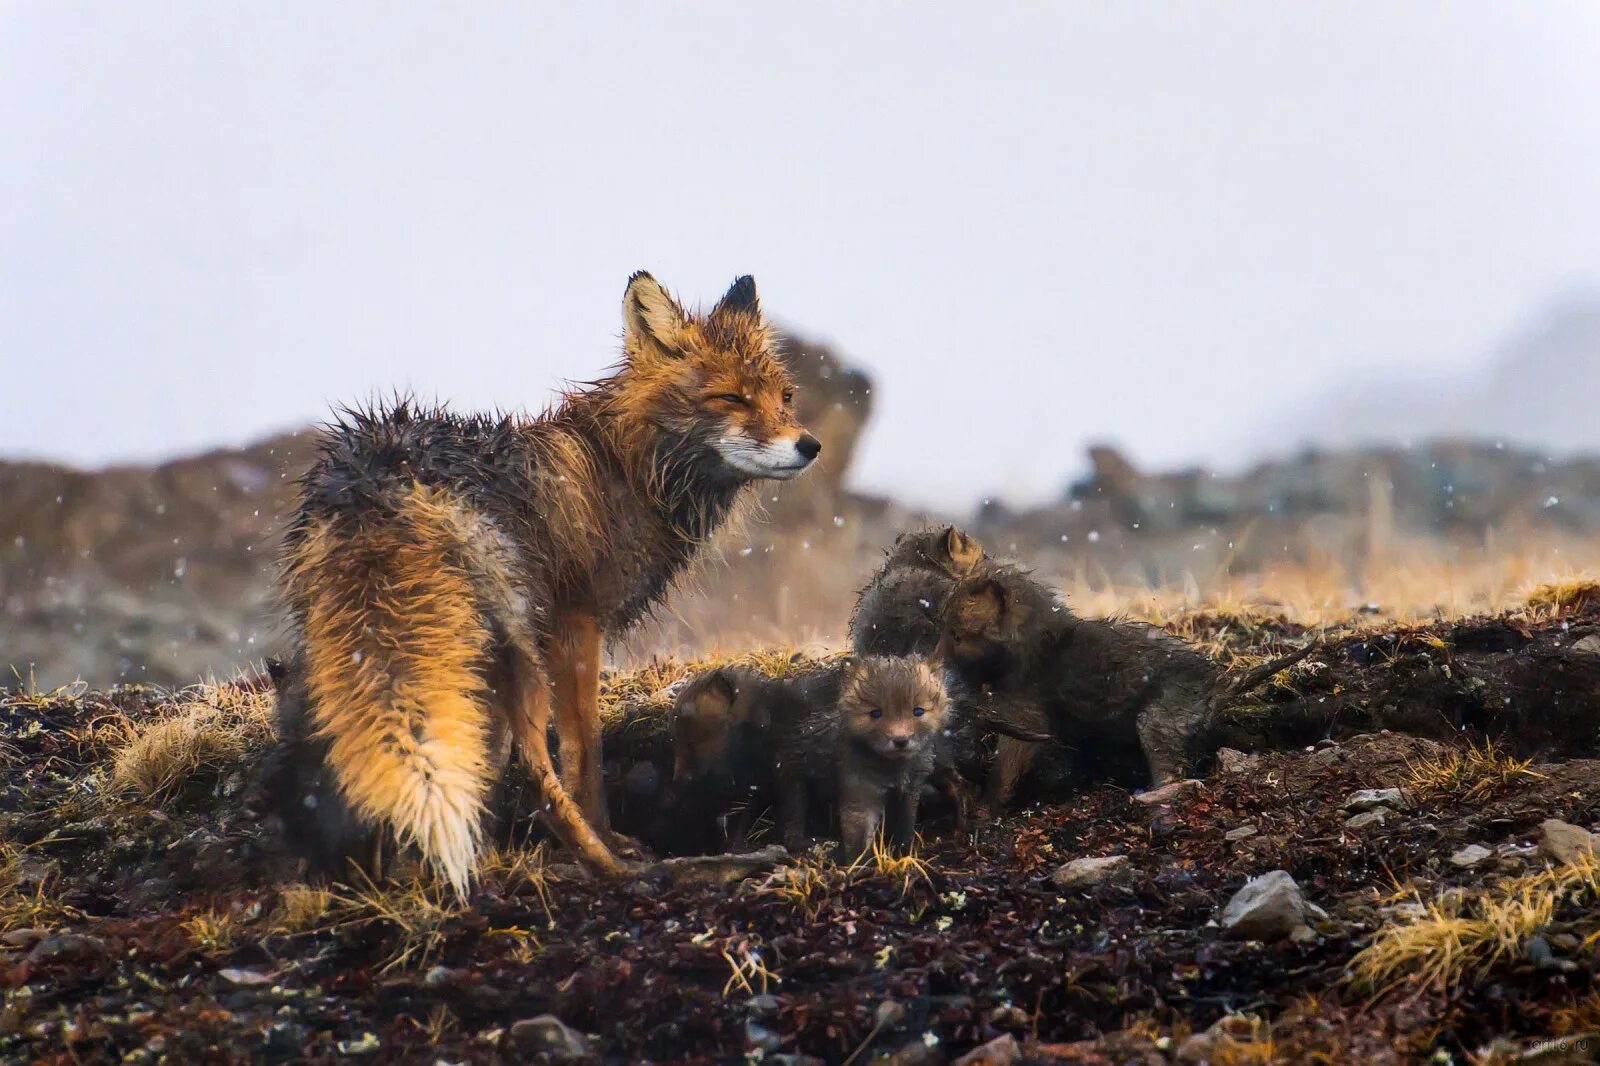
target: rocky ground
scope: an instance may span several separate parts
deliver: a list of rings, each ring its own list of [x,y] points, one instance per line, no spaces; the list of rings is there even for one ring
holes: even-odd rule
[[[1330,634],[1327,646],[1222,725],[1222,750],[1205,778],[1143,797],[1114,780],[1035,781],[1032,805],[966,836],[933,819],[914,859],[882,855],[847,869],[815,857],[686,871],[661,865],[635,881],[592,884],[539,844],[526,819],[509,823],[472,903],[460,907],[413,881],[316,890],[299,883],[257,807],[251,772],[270,739],[270,695],[249,683],[182,690],[12,692],[0,702],[0,1058],[9,1061],[483,1061],[487,1060],[1166,1063],[1591,1061],[1600,1046],[1600,918],[1594,828],[1600,820],[1600,610],[1591,587],[1565,587],[1512,615]],[[608,680],[610,770],[619,823],[668,849],[654,814],[668,769],[659,715],[683,665],[663,663]],[[1305,635],[1271,616],[1209,613],[1173,620],[1173,627],[1227,660],[1251,661]]]

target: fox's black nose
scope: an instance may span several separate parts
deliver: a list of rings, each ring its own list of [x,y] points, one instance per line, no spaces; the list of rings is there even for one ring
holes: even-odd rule
[[[815,459],[822,449],[821,442],[809,433],[802,433],[795,446],[800,455],[808,462]]]
[[[905,737],[893,737],[894,748],[903,749],[908,747],[909,743],[909,738]]]

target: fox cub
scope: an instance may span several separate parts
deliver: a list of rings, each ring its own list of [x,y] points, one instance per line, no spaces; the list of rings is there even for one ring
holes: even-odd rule
[[[885,561],[861,591],[850,624],[851,643],[859,655],[932,655],[939,646],[947,601],[959,582],[991,559],[976,539],[953,525],[901,533],[887,553]],[[980,823],[1003,810],[1045,745],[1003,734],[997,738],[981,798],[973,814]],[[984,671],[981,663],[950,663],[957,689],[951,696],[962,704],[984,699],[985,688],[998,680]],[[1036,709],[1013,701],[1005,715],[1013,723],[1035,733],[1048,731],[1049,725]]]
[[[1004,563],[982,567],[958,586],[947,605],[941,651],[951,664],[992,677],[995,700],[1042,714],[1058,738],[1074,747],[1098,740],[1116,745],[1135,737],[1145,757],[1151,782],[1158,786],[1184,778],[1214,709],[1308,655],[1314,644],[1254,669],[1230,684],[1217,664],[1182,639],[1155,626],[1130,620],[1078,618],[1052,592],[1021,568]]]
[[[741,276],[708,313],[687,312],[648,273],[631,277],[623,299],[623,361],[611,376],[575,391],[538,417],[475,417],[401,403],[378,411],[352,411],[330,428],[302,484],[299,511],[284,539],[283,584],[294,633],[281,732],[291,747],[282,760],[284,818],[304,821],[303,851],[332,874],[349,858],[379,854],[378,838],[413,847],[463,895],[477,866],[489,793],[513,739],[542,793],[557,836],[593,871],[618,873],[603,788],[598,701],[602,642],[628,629],[662,600],[757,479],[793,479],[810,465],[822,448],[794,417],[792,378],[776,355],[752,279]],[[554,716],[562,774],[555,773],[546,730]]]
[[[987,557],[975,538],[952,526],[900,533],[882,565],[860,592],[849,626],[852,647],[860,655],[900,656],[932,654],[940,639],[940,621],[946,600],[958,581]]]
[[[842,855],[853,859],[869,847],[881,827],[897,847],[912,843],[922,791],[944,760],[941,738],[949,718],[949,703],[939,674],[921,659],[870,656],[839,660],[788,678],[772,679],[740,668],[721,668],[701,676],[680,692],[672,717],[676,785],[720,789],[724,796],[745,796],[744,821],[731,831],[731,847],[743,846],[749,815],[762,807],[761,799],[776,798],[780,840],[792,853],[805,850],[814,799],[837,810]]]

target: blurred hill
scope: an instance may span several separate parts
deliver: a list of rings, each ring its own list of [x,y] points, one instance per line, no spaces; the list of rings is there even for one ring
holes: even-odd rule
[[[962,520],[997,554],[1021,557],[1064,586],[1085,610],[1125,609],[1128,590],[1172,589],[1185,603],[1228,597],[1242,576],[1316,573],[1319,602],[1346,611],[1380,595],[1378,578],[1424,561],[1446,569],[1428,576],[1426,596],[1459,580],[1466,558],[1514,559],[1551,547],[1564,566],[1600,557],[1600,460],[1559,460],[1491,438],[1430,441],[1416,446],[1308,450],[1228,477],[1202,469],[1147,473],[1111,447],[1090,450],[1091,473],[1048,505],[1019,511],[991,502]],[[308,431],[154,466],[86,472],[42,463],[0,463],[0,669],[47,688],[80,678],[101,685],[123,680],[175,685],[212,672],[223,677],[281,647],[271,583],[278,531],[294,503],[294,480],[311,460],[315,435]],[[847,480],[857,443],[871,413],[872,382],[829,349],[792,337],[788,345],[803,419],[826,445],[819,468],[795,483],[763,489],[764,515],[720,536],[711,557],[660,615],[612,650],[618,660],[752,644],[841,644],[854,595],[897,530],[922,519],[889,501],[851,492]],[[1584,357],[1584,321],[1600,332],[1599,304],[1592,318],[1570,317],[1519,359],[1547,374]],[[1582,396],[1559,397],[1577,412]]]
[[[1382,442],[1417,441],[1442,437],[1525,442],[1563,454],[1600,450],[1600,420],[1592,416],[1593,398],[1600,386],[1600,291],[1583,291],[1555,300],[1539,315],[1501,344],[1478,373],[1420,378],[1398,366],[1387,375],[1368,375],[1271,426],[1255,439],[1313,442],[1322,447],[1347,447]]]

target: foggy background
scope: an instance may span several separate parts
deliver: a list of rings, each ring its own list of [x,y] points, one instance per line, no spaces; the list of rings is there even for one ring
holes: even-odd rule
[[[270,564],[318,423],[334,405],[407,389],[468,408],[540,409],[561,383],[594,379],[616,360],[625,278],[647,268],[689,302],[713,301],[737,273],[755,274],[768,312],[791,334],[804,418],[826,445],[818,471],[766,497],[767,520],[719,538],[718,560],[615,656],[843,640],[852,598],[897,531],[929,518],[961,522],[995,553],[1025,559],[1084,611],[1130,611],[1162,622],[1202,605],[1251,603],[1308,621],[1504,609],[1534,582],[1595,569],[1600,544],[1600,131],[1600,8],[1592,4],[859,4],[529,5],[12,2],[0,13],[0,679],[180,682],[281,650]]]
[[[1468,429],[1558,449],[1600,444],[1600,420],[1589,418],[1600,273],[1600,12],[1593,4],[701,5],[74,4],[8,3],[0,13],[0,350],[6,369],[0,454],[94,463],[159,459],[315,422],[335,403],[399,385],[470,406],[540,406],[560,380],[592,378],[615,357],[620,292],[630,271],[646,267],[689,300],[712,300],[738,272],[754,272],[772,315],[846,353],[878,382],[877,411],[850,479],[860,489],[950,508],[992,493],[1021,503],[1056,498],[1091,440],[1116,440],[1141,463],[1240,462],[1318,438]],[[1508,397],[1495,382],[1534,339],[1553,329],[1589,359],[1557,358],[1528,389]]]

